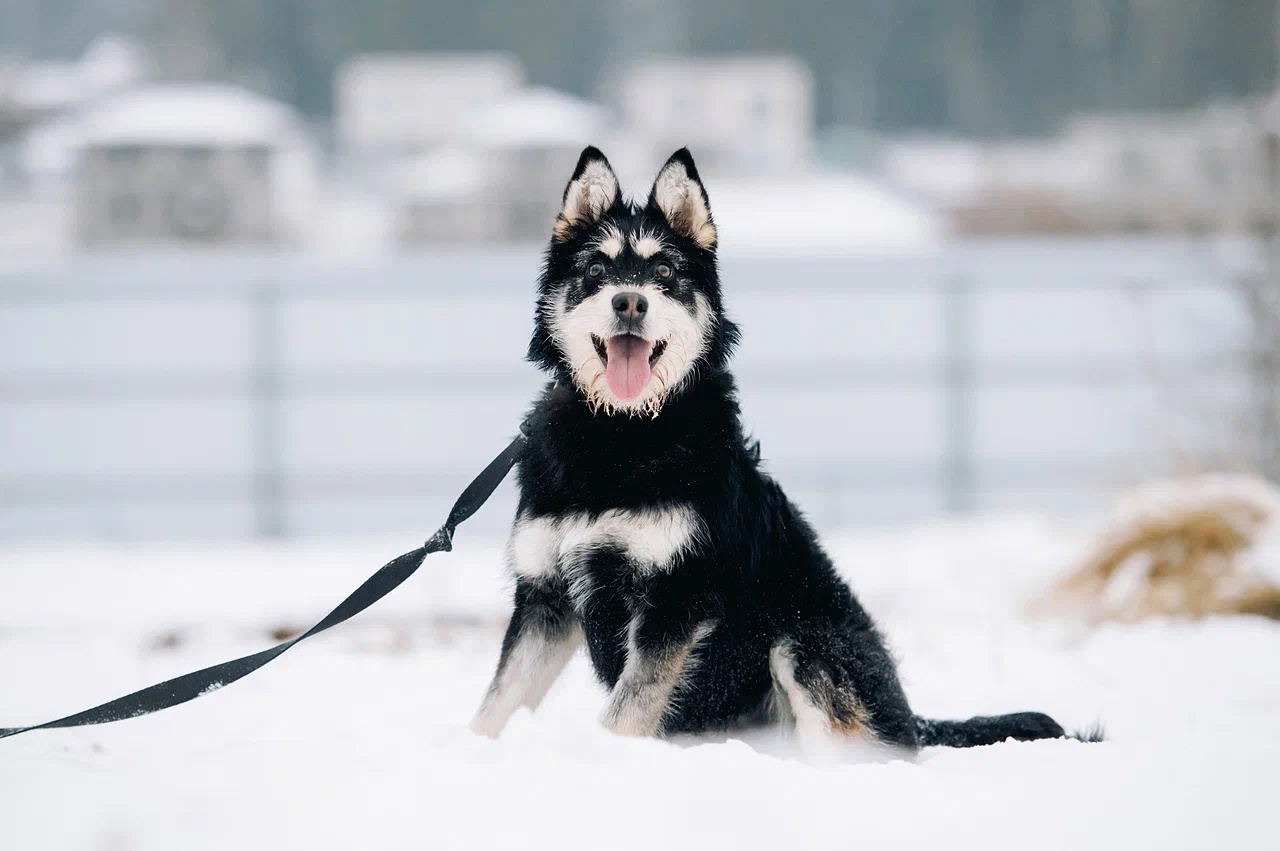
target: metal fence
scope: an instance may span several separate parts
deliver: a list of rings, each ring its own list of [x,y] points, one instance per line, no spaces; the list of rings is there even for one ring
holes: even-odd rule
[[[529,330],[535,250],[401,257],[368,265],[320,265],[289,257],[199,255],[84,257],[57,266],[0,271],[0,534],[6,537],[218,537],[388,533],[432,527],[458,488],[504,443],[541,380],[521,359]],[[1249,321],[1222,273],[1191,246],[1167,242],[966,244],[932,257],[729,260],[722,264],[727,303],[747,331],[738,366],[746,417],[777,477],[820,524],[829,527],[980,510],[1086,508],[1111,489],[1176,466],[1179,459],[1217,457],[1237,439],[1236,415],[1249,401],[1240,352]],[[479,527],[496,534],[509,515],[510,493]]]

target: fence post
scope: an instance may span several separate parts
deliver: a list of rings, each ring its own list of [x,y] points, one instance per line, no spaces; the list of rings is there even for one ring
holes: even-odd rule
[[[1263,249],[1263,266],[1256,290],[1251,294],[1246,290],[1253,328],[1253,360],[1254,406],[1257,418],[1257,462],[1260,472],[1273,481],[1280,481],[1280,135],[1268,131],[1263,138],[1263,163],[1265,178],[1266,205],[1256,227]]]
[[[973,287],[964,275],[955,275],[946,281],[944,288],[944,336],[943,366],[944,420],[945,424],[943,486],[947,510],[954,515],[973,511],[975,501],[973,426],[975,404],[973,318]]]
[[[252,467],[255,535],[262,538],[276,538],[284,535],[284,491],[281,454],[280,293],[273,283],[260,283],[253,289],[252,330]]]

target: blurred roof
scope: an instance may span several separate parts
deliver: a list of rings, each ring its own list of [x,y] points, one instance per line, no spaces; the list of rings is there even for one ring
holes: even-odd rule
[[[981,194],[987,179],[990,148],[975,140],[949,137],[907,137],[894,139],[884,145],[881,154],[882,171],[896,186],[940,204],[954,206],[970,203]]]
[[[491,157],[483,152],[456,146],[443,147],[414,159],[399,173],[395,190],[400,197],[434,201],[456,200],[467,201],[475,198],[477,193],[492,185],[498,175]]]
[[[536,87],[520,90],[495,102],[481,106],[462,121],[462,136],[487,147],[512,148],[539,145],[562,145],[579,146],[599,136],[608,125],[608,113],[601,105],[549,88]]]
[[[95,39],[77,61],[37,61],[20,66],[10,82],[9,96],[15,104],[24,109],[47,112],[70,108],[102,94],[143,79],[147,69],[141,49],[129,38],[109,33]]]
[[[174,144],[275,145],[296,136],[300,129],[294,111],[286,105],[236,86],[212,84],[166,84],[133,89],[95,105],[79,116],[80,135],[83,144]]]
[[[713,214],[721,236],[721,250],[737,255],[754,254],[834,255],[872,253],[914,253],[936,249],[947,235],[942,218],[926,206],[914,202],[860,176],[845,174],[815,174],[806,176],[745,181],[715,179],[709,184]]]

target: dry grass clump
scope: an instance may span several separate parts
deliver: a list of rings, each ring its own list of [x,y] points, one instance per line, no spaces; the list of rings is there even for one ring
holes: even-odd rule
[[[1112,522],[1079,566],[1031,605],[1031,613],[1042,616],[1069,615],[1092,621],[1134,622],[1152,616],[1187,616],[1195,618],[1225,614],[1254,614],[1280,620],[1280,587],[1240,563],[1267,525],[1280,516],[1280,491],[1260,478],[1237,475],[1212,475],[1158,484],[1135,491],[1119,505]]]

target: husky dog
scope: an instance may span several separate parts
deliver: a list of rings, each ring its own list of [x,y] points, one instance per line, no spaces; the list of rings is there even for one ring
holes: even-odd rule
[[[914,715],[877,626],[835,571],[808,522],[760,467],[758,448],[744,437],[734,379],[726,367],[740,333],[724,312],[717,266],[717,232],[706,192],[689,151],[680,149],[664,164],[644,204],[623,200],[615,174],[602,152],[590,146],[582,154],[566,190],[545,257],[528,359],[554,376],[526,420],[527,444],[518,462],[519,505],[508,548],[515,579],[514,608],[494,678],[471,727],[478,733],[496,737],[517,707],[536,707],[576,650],[585,643],[596,676],[611,691],[602,723],[619,734],[645,736],[723,732],[771,722],[793,725],[803,751],[834,752],[842,742],[858,741],[910,752],[929,745],[965,746],[1065,736],[1049,716],[1033,712],[938,722]]]

